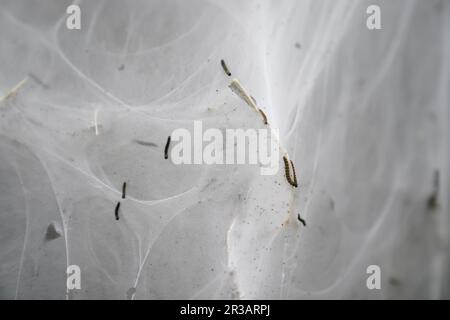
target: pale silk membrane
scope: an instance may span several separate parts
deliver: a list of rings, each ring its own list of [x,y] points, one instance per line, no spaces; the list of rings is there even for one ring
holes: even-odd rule
[[[450,15],[448,1],[345,1],[306,0],[278,1],[130,1],[77,1],[81,9],[81,30],[66,29],[66,1],[3,0],[0,12],[0,201],[0,299],[174,299],[449,298],[448,222],[448,156]],[[236,77],[266,115],[271,128],[279,129],[280,157],[276,175],[260,175],[260,165],[176,165],[163,157],[166,139],[177,127],[192,130],[194,120],[202,120],[204,128],[258,129],[267,127],[248,102],[228,87]],[[381,5],[382,30],[368,30],[366,8],[373,4]],[[294,189],[285,179],[283,152],[294,162],[299,186]],[[366,285],[368,266],[381,267],[381,290],[369,290]],[[66,289],[67,266],[78,266],[81,273],[80,289]],[[228,77],[220,65],[222,58],[232,75]],[[439,172],[439,188],[434,188],[434,173]],[[121,199],[123,182],[127,182],[126,199]],[[119,201],[119,221],[113,215]],[[298,213],[306,221],[306,227],[297,219]],[[437,203],[429,205],[433,194]]]

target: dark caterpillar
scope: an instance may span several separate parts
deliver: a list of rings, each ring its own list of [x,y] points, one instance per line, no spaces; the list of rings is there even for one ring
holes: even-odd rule
[[[136,140],[132,140],[136,143],[143,146],[157,147],[158,145],[156,143],[144,141],[135,139]]]
[[[120,202],[118,202],[115,208],[115,216],[116,220],[119,220],[119,214]]]
[[[262,109],[258,109],[263,118],[264,124],[266,125],[268,124],[267,117],[265,114]]]
[[[294,173],[294,179],[293,181],[290,173],[289,162],[286,156],[283,156],[284,163],[285,167],[285,172],[286,178],[289,184],[294,187],[298,187],[295,171],[292,161],[290,162],[292,166]]]
[[[436,209],[439,205],[438,203],[439,185],[439,171],[437,170],[435,170],[434,175],[433,187],[433,191],[432,192],[428,198],[427,203],[428,208],[432,210]]]
[[[306,226],[306,224],[305,220],[301,218],[301,217],[299,213],[297,217],[298,219],[303,225],[304,226]]]
[[[122,188],[122,199],[125,199],[126,195],[126,182],[124,182]]]
[[[225,73],[229,76],[231,76],[231,73],[228,68],[227,65],[226,65],[224,60],[222,58],[221,63],[222,67]]]
[[[290,161],[293,173],[294,179],[294,186],[297,187],[298,187],[297,179],[294,165],[291,159]]]

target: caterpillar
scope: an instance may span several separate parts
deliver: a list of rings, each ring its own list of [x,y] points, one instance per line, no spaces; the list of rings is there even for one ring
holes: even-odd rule
[[[293,173],[294,181],[294,186],[297,187],[298,187],[297,179],[294,165],[291,159],[290,161]]]
[[[126,182],[124,182],[122,188],[122,199],[125,199],[126,195]]]
[[[171,139],[171,138],[169,135],[166,143],[164,154],[165,152],[165,159],[168,159],[168,151]]]
[[[225,73],[229,76],[231,76],[231,73],[228,68],[227,65],[226,65],[224,60],[222,58],[221,63],[222,67]]]
[[[258,109],[263,118],[264,124],[266,125],[268,124],[267,117],[265,114],[262,109]]]
[[[439,184],[439,171],[435,169],[434,174],[433,186],[433,190],[432,192],[428,198],[427,203],[428,208],[432,210],[437,208],[439,204],[438,204]]]
[[[153,147],[157,147],[158,145],[156,143],[144,141],[143,140],[139,140],[135,139],[136,140],[132,140],[136,143],[140,145]]]
[[[289,184],[294,187],[298,187],[297,181],[296,179],[295,170],[292,161],[290,162],[292,166],[294,173],[294,179],[293,181],[290,172],[289,162],[286,156],[283,156],[284,163],[285,167],[285,172],[286,178]]]
[[[99,109],[95,110],[94,115],[94,120],[95,132],[97,136],[99,134],[98,125],[98,110]]]
[[[298,214],[297,219],[304,225],[302,226],[306,226],[306,224],[305,220],[301,218],[300,214]]]
[[[115,208],[115,216],[116,220],[119,220],[119,214],[120,202],[118,202]]]
[[[43,87],[44,89],[48,89],[50,87],[44,83],[36,76],[33,73],[29,73],[28,76],[35,82]]]
[[[25,78],[21,81],[4,96],[0,98],[0,103],[9,99],[15,96],[19,90],[28,80],[28,78]]]

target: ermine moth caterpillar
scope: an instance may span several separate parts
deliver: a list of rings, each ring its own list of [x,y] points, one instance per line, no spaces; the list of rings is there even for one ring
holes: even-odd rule
[[[267,117],[265,114],[262,109],[258,109],[263,118],[264,124],[266,125],[268,124]]]
[[[222,67],[225,73],[229,76],[231,76],[231,73],[228,68],[227,65],[226,65],[224,60],[222,58],[221,63]]]
[[[166,143],[164,154],[166,155],[164,156],[166,160],[167,158],[168,160],[168,151],[171,139],[171,138],[169,135]]]
[[[292,182],[294,182],[294,186],[297,187],[298,187],[297,179],[294,165],[292,161],[293,160],[290,160],[291,166],[292,168],[294,181]]]
[[[116,220],[119,220],[119,214],[120,202],[118,202],[115,208],[115,216]]]

